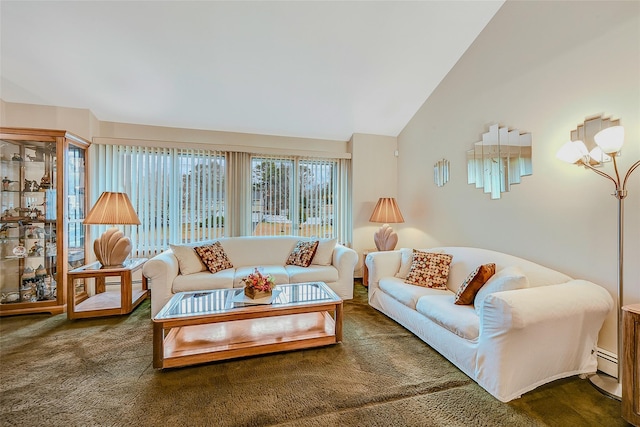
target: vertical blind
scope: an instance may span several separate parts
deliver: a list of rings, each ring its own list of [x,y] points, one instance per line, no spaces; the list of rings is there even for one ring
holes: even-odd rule
[[[218,151],[95,144],[91,146],[92,156],[95,161],[92,169],[91,196],[93,202],[104,191],[122,191],[128,194],[141,222],[138,227],[126,226],[125,233],[132,239],[133,251],[136,256],[152,256],[168,248],[169,243],[182,243],[212,239],[223,235],[224,217],[225,154]],[[101,233],[105,226],[95,226],[95,233]]]
[[[168,248],[169,242],[174,244],[209,240],[224,236],[269,235],[295,235],[320,238],[335,237],[343,244],[350,245],[352,237],[351,227],[352,221],[350,198],[350,161],[346,159],[330,159],[295,156],[267,156],[241,152],[228,152],[200,149],[93,144],[90,148],[93,161],[91,180],[91,207],[103,191],[122,191],[128,194],[141,221],[140,226],[125,226],[125,234],[131,237],[134,256],[152,256]],[[106,226],[92,226],[94,235],[101,233]]]

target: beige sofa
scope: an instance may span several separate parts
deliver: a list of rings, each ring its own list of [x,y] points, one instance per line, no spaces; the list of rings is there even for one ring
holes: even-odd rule
[[[410,269],[412,254],[410,249],[370,253],[365,261],[369,271],[369,304],[409,330],[445,357],[496,398],[504,402],[517,398],[526,392],[551,381],[568,376],[595,373],[597,368],[596,347],[599,332],[607,315],[614,307],[613,299],[605,288],[588,281],[575,279],[560,272],[511,255],[484,249],[463,247],[439,247],[424,250],[453,256],[445,289],[433,289],[406,283],[405,278]],[[494,262],[496,273],[481,287],[472,305],[457,305],[453,303],[458,289],[477,266]]]
[[[211,241],[194,243],[187,245],[176,245],[147,261],[143,268],[143,274],[147,277],[151,295],[151,317],[155,316],[176,292],[228,288],[243,288],[242,279],[259,267],[263,273],[272,275],[277,284],[323,281],[343,299],[353,299],[353,275],[358,256],[354,250],[337,243],[335,239],[311,239],[292,236],[269,236],[267,237],[237,237],[216,239],[222,246],[233,267],[214,273],[205,269],[193,248],[215,242]],[[319,240],[318,248],[311,264],[307,267],[286,264],[287,259],[299,240]]]

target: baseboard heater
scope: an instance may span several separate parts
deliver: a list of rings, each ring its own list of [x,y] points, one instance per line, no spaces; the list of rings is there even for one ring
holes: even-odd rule
[[[596,350],[596,354],[598,362],[598,370],[613,377],[617,377],[618,373],[617,364],[618,366],[618,356],[614,353],[608,351],[597,347]]]

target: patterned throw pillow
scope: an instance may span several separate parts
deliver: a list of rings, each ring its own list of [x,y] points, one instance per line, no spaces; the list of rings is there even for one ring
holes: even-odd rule
[[[449,274],[450,266],[453,256],[445,253],[436,253],[419,251],[414,249],[411,267],[409,273],[404,281],[410,284],[437,289],[446,289],[446,285]]]
[[[213,274],[219,271],[233,267],[232,263],[229,260],[222,246],[219,241],[218,241],[210,245],[197,247],[194,248],[200,257],[202,261]]]
[[[286,265],[294,265],[303,267],[307,267],[311,264],[319,243],[319,241],[298,241],[295,247],[290,254],[287,261]]]
[[[480,289],[495,273],[496,266],[495,263],[488,263],[480,266],[470,273],[458,290],[455,298],[454,303],[460,305],[469,305],[473,303],[476,295]]]

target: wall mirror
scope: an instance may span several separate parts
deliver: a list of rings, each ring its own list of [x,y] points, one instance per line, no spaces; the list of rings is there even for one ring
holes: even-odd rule
[[[501,193],[511,191],[511,185],[521,183],[521,176],[532,175],[532,138],[530,133],[521,134],[518,129],[512,130],[495,124],[490,126],[488,131],[482,135],[482,141],[476,142],[472,150],[467,151],[468,183],[475,184],[476,188],[482,188],[485,193],[489,193],[492,199],[500,199]]]
[[[434,181],[437,186],[440,187],[444,186],[448,181],[449,179],[449,161],[445,159],[442,159],[437,161],[434,165]]]
[[[611,161],[611,157],[602,152],[595,142],[594,137],[600,130],[613,126],[620,126],[620,119],[613,120],[610,118],[606,118],[601,114],[587,117],[583,123],[578,125],[577,128],[571,131],[571,141],[582,140],[589,151],[590,158],[594,161],[590,162],[595,166],[602,166],[602,163]]]

